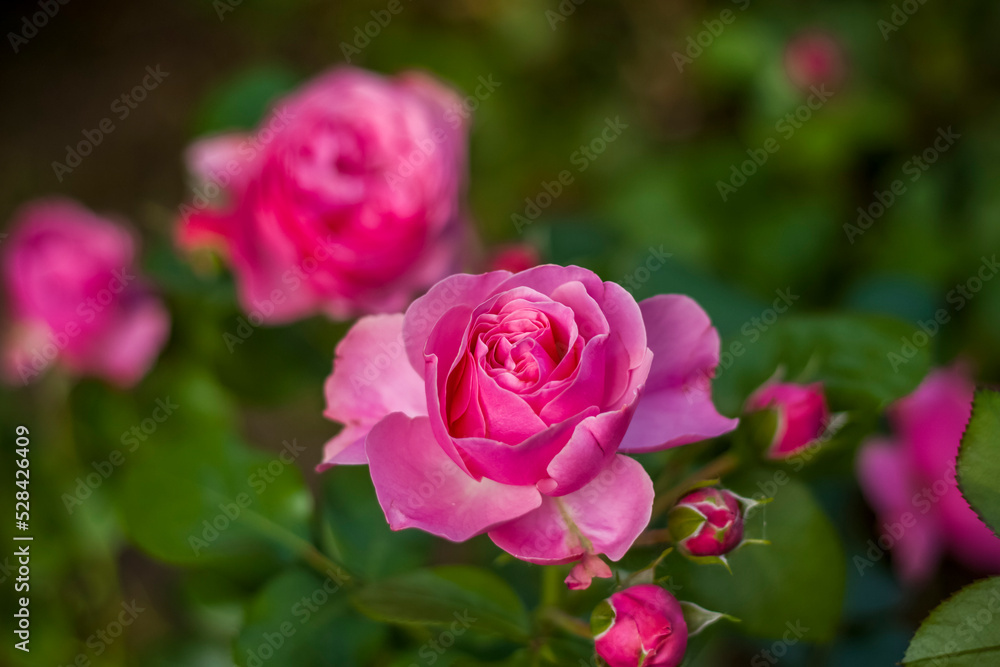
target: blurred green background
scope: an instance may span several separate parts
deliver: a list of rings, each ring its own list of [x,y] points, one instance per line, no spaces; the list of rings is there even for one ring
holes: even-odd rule
[[[767,327],[753,323],[781,291],[795,294],[794,314],[847,310],[898,316],[904,335],[945,307],[953,317],[924,349],[940,364],[961,355],[974,361],[980,380],[996,379],[1000,370],[1000,284],[988,283],[958,308],[953,295],[1000,246],[1000,65],[996,43],[1000,5],[985,0],[927,1],[895,24],[889,2],[691,2],[512,0],[400,0],[403,10],[365,42],[358,35],[389,3],[298,0],[181,0],[157,3],[112,2],[68,2],[25,42],[4,47],[0,211],[5,219],[25,200],[50,194],[71,195],[98,212],[118,212],[141,231],[144,269],[164,292],[174,318],[171,340],[156,369],[133,391],[121,392],[95,380],[72,383],[54,373],[28,388],[0,392],[4,449],[12,449],[14,426],[26,424],[32,436],[32,653],[24,657],[5,640],[0,652],[10,664],[74,664],[207,666],[250,664],[265,635],[287,619],[297,631],[265,662],[270,665],[431,665],[419,651],[436,631],[379,625],[353,612],[345,595],[333,594],[301,623],[295,605],[323,588],[324,579],[300,564],[311,540],[357,575],[373,580],[428,564],[491,563],[500,552],[484,538],[456,546],[415,533],[390,534],[362,469],[314,474],[323,443],[337,428],[322,418],[322,387],[336,342],[348,327],[317,318],[285,327],[260,329],[230,353],[222,337],[240,326],[231,279],[209,267],[192,267],[172,248],[171,231],[187,188],[181,152],[199,134],[255,124],[270,100],[343,60],[384,73],[423,67],[472,97],[470,206],[483,248],[516,241],[534,244],[546,260],[588,266],[609,280],[636,281],[635,296],[684,291],[702,302],[726,339],[752,345]],[[899,589],[884,558],[861,580],[848,560],[875,533],[846,464],[809,481],[844,545],[847,585],[832,644],[786,646],[785,665],[885,665],[899,659],[921,615],[970,576],[952,566],[920,592]],[[51,165],[108,115],[112,103],[157,65],[170,74],[73,171],[58,178]],[[773,645],[724,628],[693,652],[700,664],[745,664]],[[737,372],[750,355],[722,371],[716,396],[723,411],[735,415],[748,388]],[[469,636],[433,661],[502,657],[510,646]],[[539,568],[503,561],[496,569],[532,606],[539,587]],[[564,169],[574,180],[527,226],[514,222]],[[178,408],[131,451],[122,438],[169,398]],[[251,497],[250,507],[215,537],[202,523],[226,515],[221,490]],[[862,235],[845,229],[884,195],[899,178],[906,187]],[[778,146],[724,201],[718,185],[766,146]],[[37,2],[5,2],[3,32],[25,35],[23,18],[39,11]],[[113,643],[96,638],[133,599],[143,610]],[[925,171],[912,164],[948,128],[959,136]],[[627,126],[592,159],[583,154],[610,120]],[[6,550],[0,553],[5,615],[13,597]],[[672,255],[660,270],[637,274],[652,249]],[[13,479],[13,452],[0,456],[0,478]],[[102,476],[115,449],[125,461]],[[289,465],[278,454],[306,447]],[[583,616],[596,596],[574,602]],[[808,86],[825,86],[822,104]]]

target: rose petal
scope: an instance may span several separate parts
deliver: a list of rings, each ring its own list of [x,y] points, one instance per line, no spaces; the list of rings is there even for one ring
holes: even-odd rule
[[[322,470],[339,463],[363,463],[356,441],[363,439],[368,430],[389,413],[400,412],[410,416],[427,415],[427,408],[423,380],[409,364],[403,343],[403,314],[367,316],[358,320],[338,345],[332,373],[325,383],[326,410],[324,414],[327,418],[345,424],[345,430],[327,444],[323,461],[317,469]]]
[[[540,507],[520,518],[497,527],[489,533],[491,539],[500,547],[517,558],[538,564],[566,563],[580,558],[584,553],[605,554],[614,562],[620,559],[649,522],[654,494],[651,480],[639,463],[627,457],[617,455],[590,483],[573,493],[557,498],[545,496]],[[587,549],[563,518],[563,511],[571,519],[579,531],[591,544],[591,549]]]
[[[648,337],[649,347],[655,356],[645,386],[645,394],[637,409],[632,424],[620,448],[624,452],[638,452],[653,451],[718,436],[734,429],[739,420],[726,418],[718,413],[711,400],[711,377],[718,363],[720,342],[717,331],[713,328],[707,315],[691,298],[678,295],[660,295],[643,301],[640,306]]]
[[[415,527],[453,541],[463,541],[506,522],[520,517],[539,507],[541,496],[534,487],[503,485],[487,479],[477,481],[466,474],[447,456],[435,440],[426,417],[410,418],[400,413],[393,413],[374,426],[366,440],[366,449],[377,497],[393,530]]]

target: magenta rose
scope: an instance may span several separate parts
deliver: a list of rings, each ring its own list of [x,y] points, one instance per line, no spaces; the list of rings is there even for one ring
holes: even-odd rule
[[[27,383],[56,360],[73,374],[101,376],[124,387],[133,384],[146,373],[166,341],[169,331],[169,315],[161,302],[135,274],[135,242],[126,227],[100,216],[69,200],[53,199],[29,203],[16,213],[8,237],[0,248],[6,301],[12,325],[3,343],[5,375],[9,381]]]
[[[227,256],[235,273],[242,308],[276,322],[288,321],[320,311],[340,320],[362,313],[400,311],[414,294],[455,270],[462,230],[468,128],[454,111],[461,103],[452,91],[424,74],[407,73],[392,79],[342,66],[320,76],[277,103],[255,133],[218,136],[196,143],[188,151],[189,168],[200,181],[192,206],[184,206],[178,237],[183,247],[216,246]]]
[[[539,564],[572,562],[587,554],[603,554],[618,561],[649,521],[654,487],[640,464],[618,452],[647,452],[717,436],[734,428],[737,422],[720,415],[712,404],[709,379],[719,359],[719,337],[703,310],[692,299],[677,295],[656,296],[637,304],[627,291],[583,268],[545,265],[514,274],[505,271],[446,277],[402,314],[361,318],[338,346],[333,372],[326,384],[327,416],[346,425],[327,445],[321,469],[338,464],[368,462],[378,498],[392,529],[415,527],[458,542],[486,531],[497,545],[518,558]]]
[[[746,411],[774,410],[776,418],[775,429],[766,453],[767,457],[776,460],[788,459],[803,452],[823,437],[832,422],[822,383],[804,384],[769,382],[758,389],[746,401]]]
[[[888,413],[895,432],[895,438],[870,440],[861,450],[857,462],[858,476],[863,492],[879,516],[879,548],[892,548],[895,567],[903,579],[912,583],[924,582],[934,571],[943,553],[948,552],[972,570],[994,574],[1000,573],[1000,540],[978,517],[961,494],[956,477],[956,460],[962,436],[971,415],[974,387],[965,368],[958,364],[950,368],[938,369],[929,374],[915,392],[894,404]]]
[[[649,583],[631,587],[616,593],[599,605],[592,618],[596,653],[611,667],[676,667],[683,662],[688,642],[688,629],[681,605],[670,593],[658,586]]]

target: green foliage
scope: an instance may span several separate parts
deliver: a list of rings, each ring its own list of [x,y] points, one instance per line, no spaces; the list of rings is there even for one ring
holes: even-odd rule
[[[370,617],[388,622],[451,627],[455,624],[474,632],[494,633],[522,641],[529,635],[528,616],[521,600],[505,581],[488,570],[471,566],[443,566],[422,570],[418,570],[364,586],[354,597],[355,605]]]
[[[996,622],[1000,610],[1000,578],[995,577],[971,584],[938,606],[922,624],[908,647],[902,664],[908,667],[977,667],[1000,663],[1000,623]]]
[[[971,417],[962,440],[957,466],[960,488],[967,501],[980,517],[996,534],[1000,536],[1000,488],[996,482],[1000,477],[1000,392],[984,389],[976,392]]]

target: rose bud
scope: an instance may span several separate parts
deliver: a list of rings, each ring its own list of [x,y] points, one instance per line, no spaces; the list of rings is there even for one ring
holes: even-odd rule
[[[668,514],[668,529],[679,552],[695,562],[724,564],[728,569],[726,555],[746,543],[760,543],[761,540],[744,540],[744,523],[746,511],[760,502],[741,497],[728,490],[711,487],[704,487],[695,490],[682,497]]]
[[[822,383],[803,385],[791,383],[768,383],[761,387],[748,398],[745,408],[747,412],[773,411],[775,419],[774,425],[767,424],[766,456],[774,461],[791,458],[817,443],[827,432],[831,423],[831,416],[827,406]]]
[[[843,48],[837,39],[829,33],[810,29],[795,36],[787,45],[784,56],[784,64],[787,75],[794,85],[803,90],[807,90],[813,87],[826,86],[836,88],[845,78],[847,67],[846,59]]]
[[[614,594],[595,609],[591,622],[594,635],[596,653],[611,667],[676,667],[683,661],[688,639],[688,628],[681,605],[669,592],[656,585],[646,584],[628,588]]]
[[[539,252],[529,244],[511,244],[500,248],[493,253],[489,262],[489,270],[505,270],[515,274],[538,265],[540,261]]]

